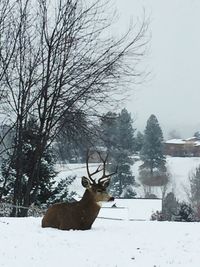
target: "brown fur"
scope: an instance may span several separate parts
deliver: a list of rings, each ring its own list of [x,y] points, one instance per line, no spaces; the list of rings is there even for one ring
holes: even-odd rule
[[[57,228],[61,230],[71,230],[69,229],[78,230],[86,230],[90,229],[93,223],[98,215],[100,208],[98,201],[102,200],[108,201],[113,199],[104,191],[97,193],[97,190],[92,188],[86,189],[86,190],[81,200],[77,202],[71,203],[58,203],[51,206],[47,211],[42,221],[42,227],[50,227]]]
[[[77,202],[71,203],[60,203],[52,205],[47,211],[42,221],[42,227],[48,227],[57,228],[63,230],[71,230],[69,229],[78,230],[86,230],[90,229],[93,223],[98,215],[100,208],[98,202],[103,201],[110,201],[115,199],[109,196],[105,189],[109,186],[111,175],[115,174],[116,172],[110,174],[106,174],[106,163],[108,158],[108,154],[104,159],[99,152],[98,154],[103,164],[98,166],[96,170],[92,173],[90,173],[89,168],[89,150],[86,161],[87,174],[88,172],[88,178],[84,176],[82,178],[82,186],[86,188],[85,192],[81,200]],[[103,172],[102,177],[98,179],[98,183],[91,177],[99,172]]]

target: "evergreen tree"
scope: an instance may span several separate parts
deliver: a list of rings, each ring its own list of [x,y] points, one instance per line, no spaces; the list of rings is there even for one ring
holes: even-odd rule
[[[115,170],[115,169],[117,165],[117,173],[112,177],[111,182],[111,187],[110,189],[114,197],[133,198],[136,194],[134,190],[135,182],[135,180],[131,170],[131,166],[133,163],[133,161],[129,155],[129,154],[127,150],[122,150],[118,150],[112,151],[112,159],[111,172]]]
[[[135,145],[135,141],[134,134],[135,130],[132,125],[132,120],[131,115],[126,109],[122,109],[122,110],[119,114],[115,113],[109,112],[102,117],[101,119],[101,123],[100,127],[102,132],[102,139],[104,144],[106,148],[110,151],[117,149],[126,150],[131,154],[133,154]]]
[[[38,167],[38,180],[32,185],[32,189],[30,198],[32,203],[41,204],[46,202],[52,194],[53,186],[54,182],[53,179],[56,175],[54,168],[55,158],[51,150],[52,149],[46,149],[43,154],[41,159],[41,163]],[[35,149],[37,141],[37,122],[32,118],[27,122],[27,126],[22,133],[23,143],[21,159],[23,165],[21,169],[22,171],[21,175],[22,185],[19,189],[22,196],[25,196],[26,187],[28,186],[28,178],[32,172],[32,162],[35,156]],[[2,175],[0,191],[3,198],[12,200],[13,196],[13,191],[15,183],[16,177],[16,168],[17,160],[15,156],[9,157],[4,158],[1,169]],[[22,203],[17,203],[20,205]]]
[[[139,131],[138,130],[135,140],[135,150],[136,152],[140,152],[143,146],[144,140],[144,135]]]
[[[168,193],[166,197],[163,200],[163,205],[162,212],[165,220],[171,221],[174,220],[175,217],[178,211],[178,201],[177,201],[173,192],[169,192],[171,193]]]
[[[143,163],[140,167],[139,177],[146,190],[146,194],[152,194],[151,190],[153,186],[164,186],[168,183],[169,179],[166,168],[165,163],[166,165],[166,159],[163,153],[163,135],[157,119],[155,115],[151,115],[147,122],[144,134],[144,139],[143,146],[140,153],[140,156]]]
[[[198,166],[194,172],[189,176],[190,186],[190,201],[196,213],[198,218],[200,219],[200,166]]]
[[[65,178],[60,180],[56,186],[52,193],[52,195],[47,202],[53,204],[51,203],[62,202],[71,202],[77,194],[73,191],[71,191],[69,190],[69,186],[73,183],[76,178],[76,176],[69,176]]]
[[[117,125],[118,123],[117,137],[118,147],[119,147],[124,150],[126,150],[131,154],[133,154],[134,150],[135,142],[134,134],[135,130],[133,127],[133,122],[131,116],[131,115],[124,107],[118,117]]]
[[[161,171],[165,170],[166,159],[163,153],[163,134],[157,119],[155,115],[151,115],[147,122],[147,123],[144,134],[144,141],[142,149],[140,155],[142,162],[143,160],[143,164],[140,168],[149,169],[151,174],[153,174],[154,170],[161,170]]]
[[[43,154],[39,170],[39,182],[34,185],[32,194],[34,203],[37,205],[39,205],[47,203],[49,199],[53,194],[53,190],[55,182],[54,179],[57,173],[56,172],[54,168],[55,164],[55,160],[54,153],[50,150],[52,149],[46,149],[44,153]],[[37,191],[37,195],[33,195],[35,194],[35,189],[38,188]]]
[[[101,127],[103,136],[104,143],[111,156],[111,165],[110,170],[111,172],[115,170],[116,166],[118,166],[118,171],[116,175],[112,177],[111,184],[111,188],[112,194],[116,197],[132,198],[136,195],[134,191],[135,181],[133,174],[132,176],[131,165],[134,163],[131,157],[134,151],[135,141],[134,135],[134,131],[132,124],[132,119],[130,113],[124,108],[119,114],[108,112],[102,119]]]
[[[175,219],[176,221],[187,222],[192,222],[196,221],[196,219],[194,211],[191,206],[192,205],[190,205],[186,203],[179,203],[178,207],[177,216],[176,214]]]
[[[199,141],[200,139],[200,131],[198,131],[194,133],[194,137],[196,137]]]
[[[100,125],[101,133],[101,138],[103,142],[103,143],[108,150],[109,151],[116,149],[118,146],[118,114],[111,112],[109,112],[102,116]]]

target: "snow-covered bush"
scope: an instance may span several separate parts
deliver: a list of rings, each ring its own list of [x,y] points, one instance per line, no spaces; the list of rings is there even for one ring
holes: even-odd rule
[[[69,176],[59,181],[52,193],[52,196],[49,198],[48,203],[64,202],[65,201],[71,202],[74,198],[76,195],[77,194],[73,191],[70,191],[69,187],[72,183],[75,180],[76,176]]]
[[[195,213],[191,206],[191,205],[184,203],[180,203],[178,207],[177,214],[174,218],[175,221],[186,222],[191,222],[196,221],[196,218]]]
[[[154,221],[163,221],[164,219],[163,213],[159,211],[157,211],[151,215],[151,220]]]
[[[178,206],[178,201],[177,201],[173,192],[169,192],[171,193],[168,193],[166,197],[163,200],[163,210],[162,208],[163,215],[165,220],[172,221],[176,215],[178,211],[177,212]]]

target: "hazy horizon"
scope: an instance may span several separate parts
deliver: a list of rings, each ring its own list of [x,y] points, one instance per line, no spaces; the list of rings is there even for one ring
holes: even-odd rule
[[[149,52],[140,65],[151,72],[151,78],[146,82],[137,86],[133,86],[133,92],[129,101],[125,106],[132,114],[133,118],[136,119],[135,124],[138,130],[144,130],[147,120],[151,114],[155,114],[163,130],[166,139],[170,131],[175,130],[184,138],[193,135],[195,131],[200,130],[198,87],[200,83],[200,77],[199,73],[200,67],[200,34],[198,30],[198,25],[200,25],[200,1],[196,0],[171,0],[167,1],[151,0],[116,0],[115,4],[118,10],[120,16],[119,23],[119,32],[127,29],[132,15],[133,22],[142,17],[145,9],[146,17],[150,18],[149,33],[152,36],[149,45],[150,47]]]

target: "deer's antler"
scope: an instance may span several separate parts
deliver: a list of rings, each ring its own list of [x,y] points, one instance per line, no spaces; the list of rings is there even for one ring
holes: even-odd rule
[[[94,175],[102,171],[101,165],[99,165],[95,171],[91,173],[90,174],[89,165],[89,159],[90,157],[89,150],[87,150],[86,165],[88,177],[93,183],[97,183],[96,182],[92,177]]]
[[[117,167],[116,170],[114,172],[107,174],[106,173],[106,166],[108,163],[108,156],[109,156],[108,152],[104,158],[99,151],[96,151],[97,155],[98,154],[100,161],[101,159],[102,164],[99,165],[95,171],[91,173],[89,169],[89,161],[90,155],[89,150],[87,150],[86,165],[88,177],[93,183],[96,183],[95,179],[92,178],[92,176],[102,171],[103,172],[101,177],[98,179],[98,183],[100,183],[105,180],[110,179],[111,176],[117,173]]]
[[[103,163],[103,170],[102,168],[103,172],[102,177],[98,179],[98,183],[101,183],[103,180],[110,179],[112,175],[116,174],[117,170],[117,169],[116,167],[116,171],[108,174],[106,174],[106,164],[108,164],[108,158],[109,154],[107,153],[105,157],[106,158],[103,158],[100,152],[97,152],[99,156],[99,157]]]

